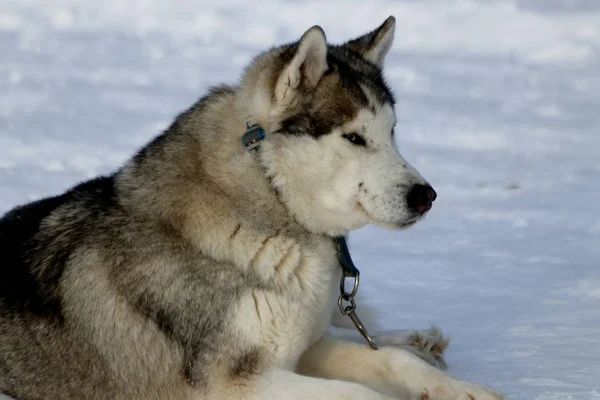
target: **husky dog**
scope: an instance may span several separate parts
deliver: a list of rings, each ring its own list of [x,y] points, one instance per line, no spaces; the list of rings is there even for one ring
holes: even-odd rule
[[[404,338],[383,340],[376,352],[365,345],[327,335],[341,275],[335,240],[368,223],[395,229],[405,228],[417,222],[431,207],[436,194],[423,177],[400,156],[394,145],[394,97],[382,78],[382,66],[393,40],[395,21],[391,16],[376,30],[341,45],[328,45],[323,30],[315,25],[298,42],[277,47],[257,56],[245,71],[239,85],[215,87],[114,174],[82,183],[64,194],[15,208],[0,219],[0,391],[21,400],[46,399],[162,399],[185,400],[214,399],[503,399],[501,395],[480,386],[455,379],[422,359],[437,360],[446,343],[437,332],[416,332]],[[267,136],[250,151],[241,144],[247,126],[261,126]]]

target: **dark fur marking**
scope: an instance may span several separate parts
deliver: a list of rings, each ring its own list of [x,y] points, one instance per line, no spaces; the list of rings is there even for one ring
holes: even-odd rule
[[[260,360],[260,354],[257,349],[253,349],[235,360],[234,361],[230,373],[232,377],[247,378],[257,373],[259,368]]]
[[[329,46],[327,58],[330,69],[316,87],[304,92],[304,99],[281,123],[281,128],[276,132],[295,135],[308,135],[316,138],[330,133],[335,127],[340,126],[354,118],[360,109],[368,108],[375,113],[375,105],[371,104],[363,91],[363,87],[369,91],[380,105],[387,104],[393,106],[394,100],[391,91],[384,82],[380,69],[373,64],[363,59],[359,54],[344,46]],[[331,93],[339,94],[336,99],[331,100]],[[284,50],[284,54],[288,54],[294,46]]]
[[[205,378],[205,372],[202,367],[205,362],[201,356],[215,350],[216,343],[214,333],[222,330],[223,319],[212,319],[207,317],[199,318],[194,314],[183,315],[176,309],[172,310],[161,307],[161,300],[156,299],[152,294],[144,293],[134,304],[138,312],[155,323],[160,330],[170,339],[182,347],[184,354],[184,358],[181,373],[191,387],[202,383]]]
[[[317,115],[313,115],[308,112],[301,112],[283,121],[281,125],[281,131],[282,131],[288,134],[297,135],[308,135],[316,138],[329,133],[336,125],[343,123],[343,120],[337,121],[329,120],[325,118],[319,118]]]
[[[338,65],[338,69],[344,73],[346,79],[352,79],[368,88],[380,105],[387,104],[394,105],[395,101],[391,90],[387,85],[382,74],[382,70],[373,64],[367,61],[359,54],[351,49],[347,46],[330,46],[328,50],[328,61],[330,56],[344,66],[348,68],[347,72]]]
[[[266,245],[268,241],[274,238],[278,235],[278,232],[276,232],[276,233],[272,235],[265,238],[262,242],[261,246],[261,250]]]
[[[276,237],[278,233],[277,231],[276,233],[270,236],[268,236],[262,241],[261,246],[251,260],[251,265],[254,265],[255,261],[259,259],[265,248],[267,243],[272,239]]]
[[[155,320],[159,328],[168,336],[173,336],[174,332],[174,328],[172,319],[164,309],[158,309],[155,316]]]
[[[191,386],[195,386],[198,381],[198,374],[196,370],[197,366],[197,361],[200,354],[200,347],[197,342],[194,342],[185,347],[184,372],[183,372],[186,380]]]
[[[238,223],[234,231],[230,236],[230,239],[232,239],[237,235],[241,228],[241,224]]]
[[[18,394],[17,393],[10,390],[11,389],[3,388],[2,394],[12,398],[15,399],[17,399]]]
[[[294,246],[289,247],[286,252],[279,262],[275,267],[275,270],[280,274],[281,270],[288,262],[293,253],[294,247]],[[302,280],[298,280],[299,283],[302,287]]]
[[[184,349],[184,366],[183,373],[186,380],[192,387],[204,383],[206,376],[205,365],[209,365],[212,363],[204,358],[209,356],[209,354],[216,354],[220,349],[215,338],[214,332],[221,332],[223,328],[223,320],[213,320],[209,318],[205,318],[198,324],[194,324],[193,321],[178,321],[182,324],[176,327],[180,336],[179,340]]]
[[[253,292],[252,295],[254,301],[255,307],[257,314],[258,317],[262,324],[262,318],[259,307],[258,302],[258,300],[255,294]]]

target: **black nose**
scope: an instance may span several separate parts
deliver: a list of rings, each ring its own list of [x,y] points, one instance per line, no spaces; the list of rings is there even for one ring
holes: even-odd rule
[[[437,198],[437,194],[434,190],[430,185],[426,185],[418,184],[413,187],[410,191],[407,196],[407,203],[410,208],[422,214],[430,210],[432,206],[432,202]]]

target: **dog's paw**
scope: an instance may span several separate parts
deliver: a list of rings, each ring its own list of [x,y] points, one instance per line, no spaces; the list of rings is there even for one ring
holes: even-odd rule
[[[455,383],[444,387],[439,385],[436,389],[422,389],[419,400],[508,400],[506,397],[485,387],[471,383],[459,381],[453,381]]]
[[[505,396],[492,390],[480,385],[475,384],[466,382],[459,382],[459,387],[457,391],[463,395],[459,399],[470,400],[508,400]]]
[[[409,331],[403,330],[391,331],[387,331],[377,335],[375,339],[378,344],[385,346],[399,347],[411,352],[431,365],[443,370],[448,368],[443,358],[443,354],[449,343],[449,339],[445,338],[437,327],[433,327],[423,331]]]
[[[504,396],[482,386],[457,379],[430,365],[431,363],[424,362],[423,357],[403,346],[390,346],[380,349],[387,359],[386,378],[387,386],[380,389],[385,392],[393,394],[397,397],[415,397],[421,400],[507,400]],[[417,349],[425,354],[434,354],[441,355],[448,342],[435,327],[424,336],[421,331],[411,337],[419,339],[419,343],[411,343],[413,349]],[[439,350],[432,350],[433,346],[429,339],[424,345],[424,338],[433,338],[435,343],[439,342]]]

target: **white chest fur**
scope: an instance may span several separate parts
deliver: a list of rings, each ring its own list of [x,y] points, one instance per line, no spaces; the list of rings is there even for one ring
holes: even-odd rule
[[[235,319],[235,327],[247,345],[259,346],[269,359],[270,363],[288,369],[293,369],[302,353],[325,333],[329,325],[338,293],[341,273],[336,250],[332,239],[316,236],[295,243],[297,256],[286,256],[289,265],[278,264],[271,266],[277,270],[273,279],[274,289],[253,289],[244,294],[240,300]],[[269,263],[263,260],[262,266],[267,268]],[[281,257],[273,255],[273,259],[281,260]]]

